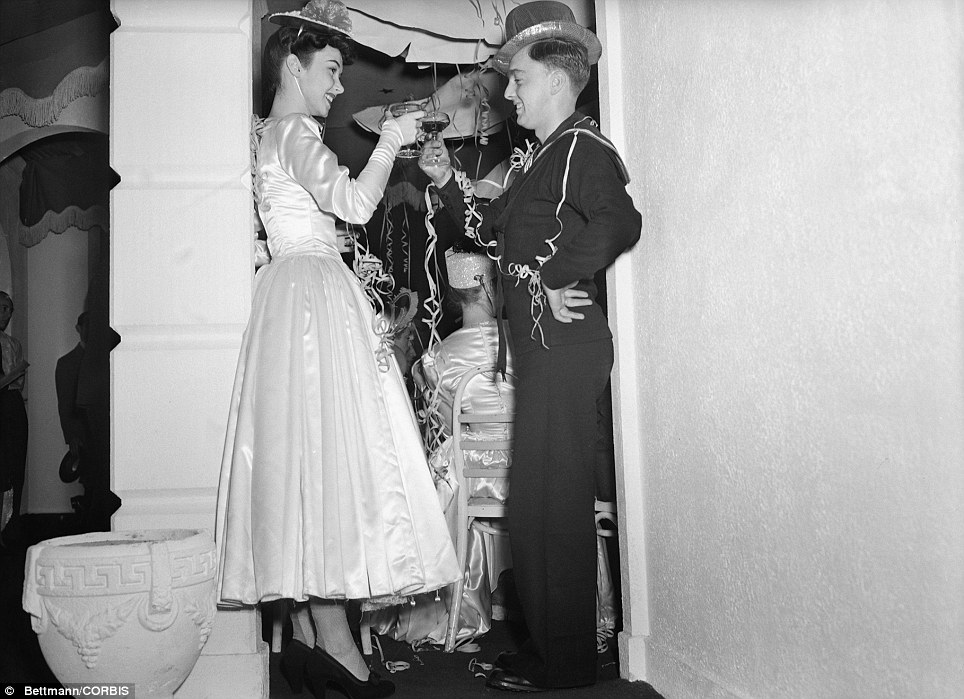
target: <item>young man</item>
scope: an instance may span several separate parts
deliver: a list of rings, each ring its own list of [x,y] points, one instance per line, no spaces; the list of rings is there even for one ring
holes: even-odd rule
[[[602,48],[594,34],[576,23],[570,9],[562,3],[538,1],[516,7],[505,17],[508,40],[493,59],[495,68],[509,77],[505,95],[514,105],[519,125],[533,131],[541,145],[522,160],[513,182],[501,196],[486,205],[474,199],[470,180],[445,162],[439,165],[420,164],[437,188],[446,211],[498,261],[517,377],[513,464],[509,516],[514,576],[530,637],[515,654],[502,653],[486,684],[507,691],[529,691],[590,685],[596,680],[595,599],[594,445],[597,440],[596,401],[605,391],[613,360],[612,334],[597,299],[593,276],[639,239],[642,220],[625,188],[629,178],[618,153],[590,119],[575,110],[578,96],[588,82],[590,65],[598,61]],[[426,143],[425,158],[444,154],[443,148]]]

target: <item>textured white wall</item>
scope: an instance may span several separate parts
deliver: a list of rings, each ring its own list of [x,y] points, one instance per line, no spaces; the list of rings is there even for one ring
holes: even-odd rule
[[[643,491],[624,496],[645,498],[649,623],[646,678],[669,699],[694,696],[775,698],[954,697],[964,696],[964,337],[962,333],[962,52],[964,41],[961,3],[933,0],[911,2],[677,0],[620,3],[624,119],[631,133],[626,154],[645,216],[643,240],[633,254],[642,442]]]

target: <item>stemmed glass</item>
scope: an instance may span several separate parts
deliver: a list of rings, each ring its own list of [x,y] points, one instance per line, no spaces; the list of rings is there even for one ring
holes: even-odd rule
[[[421,102],[408,101],[390,105],[389,110],[393,117],[398,117],[408,113],[421,110],[424,108]],[[419,157],[420,151],[417,143],[410,143],[402,146],[396,157],[404,159],[415,158]]]
[[[428,113],[419,120],[420,132],[417,139],[419,143],[424,143],[430,141],[437,141],[442,142],[441,134],[450,123],[450,117],[444,112],[435,111]],[[435,165],[442,164],[447,158],[443,151],[443,155],[432,157],[423,157],[422,162],[431,165]]]

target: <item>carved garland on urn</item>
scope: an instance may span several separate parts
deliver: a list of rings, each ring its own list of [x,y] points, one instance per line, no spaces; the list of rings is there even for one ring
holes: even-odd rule
[[[128,620],[135,609],[141,626],[151,631],[163,631],[174,623],[181,608],[193,621],[198,633],[198,648],[202,648],[211,632],[216,611],[214,588],[202,585],[216,575],[216,555],[214,551],[170,553],[166,542],[150,543],[151,555],[88,559],[67,564],[60,560],[38,562],[36,573],[43,597],[44,614],[31,616],[33,629],[38,635],[45,631],[50,621],[65,638],[70,639],[88,669],[96,667],[102,642],[114,635]],[[57,599],[70,597],[75,611],[70,611],[57,603]],[[77,599],[90,596],[92,602],[77,613]],[[113,604],[109,598],[126,598]]]

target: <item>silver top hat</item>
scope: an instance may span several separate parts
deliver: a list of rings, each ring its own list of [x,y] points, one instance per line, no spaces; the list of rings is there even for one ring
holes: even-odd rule
[[[513,8],[506,16],[505,24],[507,40],[491,60],[493,68],[505,75],[512,57],[521,49],[533,43],[548,39],[561,39],[573,41],[582,45],[587,49],[590,65],[597,63],[601,55],[601,45],[595,34],[577,23],[570,7],[563,3],[555,0],[536,0]]]

